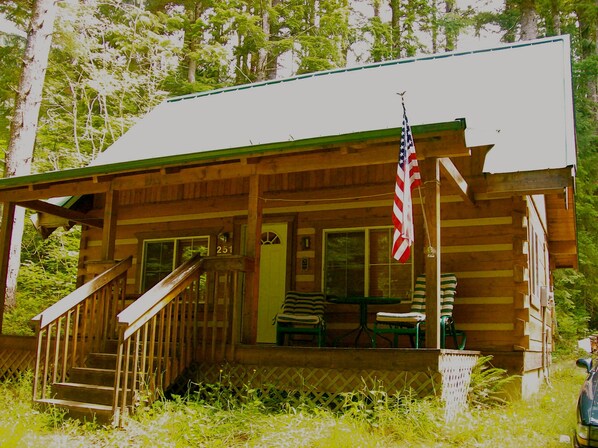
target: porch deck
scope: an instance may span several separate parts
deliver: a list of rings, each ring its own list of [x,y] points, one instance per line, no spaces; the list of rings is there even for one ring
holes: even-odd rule
[[[390,395],[398,393],[411,393],[415,396],[441,395],[445,402],[445,415],[448,420],[464,407],[471,371],[480,353],[476,351],[441,349],[341,348],[283,347],[267,345],[237,345],[233,351],[229,345],[225,358],[216,359],[198,358],[190,379],[202,384],[221,384],[241,396],[246,395],[248,387],[287,397],[291,394],[308,398],[320,406],[336,409],[341,406],[343,394],[356,392],[383,391]],[[2,335],[0,339],[1,357],[4,361],[0,367],[0,380],[8,380],[29,369],[33,369],[35,362],[35,338]]]

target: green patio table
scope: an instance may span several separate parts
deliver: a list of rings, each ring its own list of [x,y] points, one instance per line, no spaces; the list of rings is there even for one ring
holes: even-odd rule
[[[359,323],[357,327],[334,339],[334,345],[337,346],[339,341],[344,339],[355,333],[356,333],[354,344],[355,348],[357,345],[361,334],[364,333],[368,336],[372,345],[375,337],[372,329],[368,327],[367,317],[368,315],[368,305],[391,305],[401,303],[406,298],[382,297],[356,296],[349,296],[347,297],[332,297],[329,299],[331,303],[346,304],[353,304],[359,306]]]

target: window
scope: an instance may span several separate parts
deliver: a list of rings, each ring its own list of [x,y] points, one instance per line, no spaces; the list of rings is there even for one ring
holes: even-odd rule
[[[411,297],[413,270],[412,259],[402,265],[391,257],[392,235],[393,228],[368,228],[355,230],[330,230],[324,232],[324,291],[328,294],[340,296],[404,297]]]
[[[539,309],[540,305],[540,300],[541,288],[548,285],[547,268],[548,259],[547,248],[545,241],[541,234],[537,232],[535,226],[539,226],[538,222],[531,221],[534,225],[530,225],[529,240],[529,287],[532,305]]]
[[[190,237],[184,238],[145,240],[143,248],[143,260],[142,291],[146,291],[163,279],[179,265],[190,258],[197,253],[204,255],[208,255],[209,237]]]

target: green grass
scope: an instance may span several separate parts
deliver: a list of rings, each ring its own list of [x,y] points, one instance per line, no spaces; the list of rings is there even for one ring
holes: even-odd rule
[[[493,389],[489,385],[502,381],[494,370],[478,380],[476,405],[449,424],[444,424],[442,409],[436,399],[417,400],[406,397],[390,397],[377,391],[357,392],[348,396],[343,412],[335,413],[315,407],[308,402],[294,406],[266,404],[251,392],[242,400],[234,401],[227,395],[218,396],[214,394],[205,399],[198,394],[157,403],[126,420],[122,430],[68,420],[59,412],[38,412],[31,404],[31,378],[26,376],[14,382],[0,384],[0,446],[5,447],[193,447],[485,447],[510,447],[529,446],[564,447],[571,445],[559,441],[561,435],[571,435],[575,424],[575,407],[577,395],[584,378],[584,372],[575,366],[574,361],[564,361],[555,368],[550,383],[531,399],[503,404],[490,397],[484,401],[479,392]]]

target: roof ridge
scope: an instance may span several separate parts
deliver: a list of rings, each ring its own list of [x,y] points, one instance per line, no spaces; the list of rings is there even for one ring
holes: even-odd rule
[[[560,35],[531,40],[504,44],[492,47],[483,48],[472,50],[459,50],[407,58],[376,62],[357,66],[339,68],[297,75],[289,77],[238,85],[224,87],[217,89],[198,92],[187,94],[166,99],[165,102],[175,102],[202,97],[256,88],[271,85],[279,84],[318,77],[383,67],[423,61],[441,59],[460,56],[505,50],[522,47],[539,45],[559,41],[564,41],[569,39],[569,35]]]

